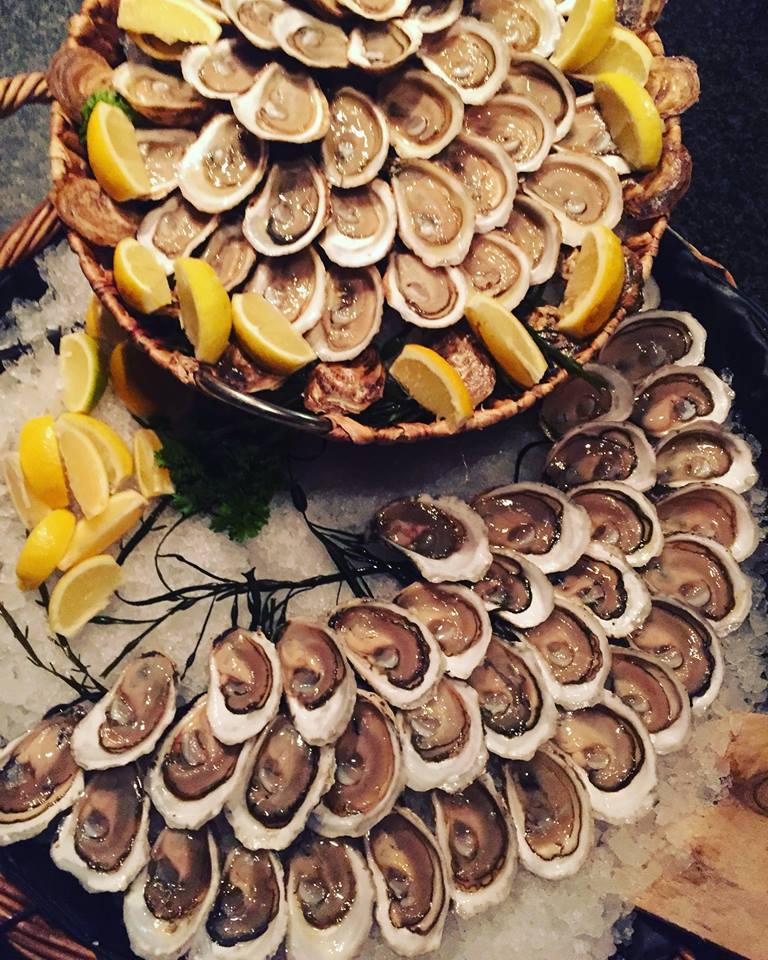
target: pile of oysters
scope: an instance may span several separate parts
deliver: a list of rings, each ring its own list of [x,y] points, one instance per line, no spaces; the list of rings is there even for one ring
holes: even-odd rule
[[[402,957],[438,950],[449,907],[467,918],[514,895],[517,865],[552,881],[575,874],[591,853],[596,822],[631,823],[650,811],[655,801],[656,757],[683,748],[694,718],[714,702],[723,678],[722,643],[750,612],[750,582],[738,566],[757,546],[757,529],[743,494],[757,481],[748,446],[725,428],[733,391],[702,365],[705,331],[690,314],[650,310],[624,320],[585,379],[572,379],[551,395],[541,409],[542,426],[552,439],[542,482],[518,482],[480,493],[469,503],[452,496],[418,495],[388,503],[373,516],[369,535],[412,560],[413,580],[389,599],[351,600],[315,621],[289,619],[274,637],[237,628],[213,641],[207,692],[178,710],[175,667],[162,652],[147,652],[128,663],[102,700],[56,710],[0,752],[0,844],[10,844],[51,830],[53,861],[91,892],[124,891],[124,921],[133,951],[141,958],[270,958],[284,941],[289,960],[341,960],[361,954],[375,920],[386,943]]]

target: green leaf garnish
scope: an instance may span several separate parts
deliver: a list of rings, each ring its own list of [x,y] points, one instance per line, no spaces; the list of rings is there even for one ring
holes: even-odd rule
[[[122,96],[114,90],[105,88],[94,92],[89,96],[81,110],[82,121],[79,130],[80,141],[86,143],[87,128],[90,117],[94,109],[99,102],[105,102],[122,110],[134,125],[139,115]]]

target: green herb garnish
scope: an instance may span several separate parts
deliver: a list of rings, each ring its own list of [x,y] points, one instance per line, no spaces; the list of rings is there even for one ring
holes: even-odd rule
[[[82,121],[79,130],[79,135],[81,142],[86,143],[88,122],[94,109],[99,102],[105,102],[121,109],[134,125],[138,117],[137,113],[121,95],[112,89],[100,89],[89,96],[81,110]]]

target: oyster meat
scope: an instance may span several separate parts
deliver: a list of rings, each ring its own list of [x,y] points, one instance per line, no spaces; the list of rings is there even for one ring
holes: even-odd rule
[[[232,108],[236,117],[248,131],[265,140],[298,143],[306,143],[322,139],[328,131],[330,121],[328,103],[320,88],[307,72],[291,72],[275,61],[262,70],[250,90],[232,100]]]
[[[636,314],[622,321],[612,336],[600,350],[598,357],[600,363],[615,368],[627,379],[634,384],[641,382],[661,368],[671,364],[700,365],[704,358],[706,330],[690,313],[660,310],[651,310]]]
[[[256,262],[255,252],[244,236],[242,230],[242,222],[238,221],[219,226],[211,236],[201,254],[201,259],[210,264],[224,287],[228,292],[244,283]]]
[[[462,132],[436,157],[437,161],[445,166],[461,179],[475,204],[476,212],[475,230],[480,233],[485,233],[507,223],[512,213],[517,187],[516,167],[501,145]]]
[[[380,88],[378,102],[388,122],[392,145],[400,158],[431,158],[447,147],[461,129],[464,113],[464,104],[454,88],[428,72],[421,70],[408,70],[385,81]]]
[[[383,311],[384,295],[381,276],[376,268],[372,266],[354,268],[337,266],[333,264],[326,269],[325,302],[319,321],[308,333],[307,338],[319,359],[326,362],[349,360],[359,355],[371,342],[380,329]]]
[[[569,132],[574,121],[576,103],[572,85],[562,72],[544,57],[530,53],[512,53],[510,67],[501,91],[527,97],[537,103],[552,121],[555,127],[555,143],[560,142]]]
[[[192,130],[172,129],[138,128],[136,132],[137,143],[151,186],[148,198],[152,200],[162,200],[177,187],[179,171],[182,159],[187,149],[196,140],[196,134]]]
[[[187,257],[213,233],[218,224],[218,217],[199,212],[193,205],[177,194],[173,194],[165,203],[152,209],[143,219],[137,232],[137,240],[154,253],[157,260],[167,274],[173,273],[175,260],[182,257]]]
[[[390,141],[389,129],[386,118],[380,107],[362,92],[352,87],[341,87],[335,94],[329,104],[329,128],[323,139],[321,146],[324,173],[329,183],[336,187],[347,188],[359,187],[375,179],[387,158]]]
[[[348,39],[346,33],[340,27],[293,7],[288,7],[273,17],[270,26],[272,34],[280,47],[285,53],[312,68],[342,68],[348,66],[347,49]]]
[[[554,593],[552,585],[542,570],[523,555],[509,548],[492,547],[493,560],[484,578],[473,585],[472,589],[481,599],[487,609],[496,612],[499,617],[514,626],[522,628],[533,626],[545,620],[552,611],[554,603]]]
[[[550,210],[534,198],[519,194],[515,198],[512,213],[501,229],[511,237],[513,242],[527,254],[531,264],[530,283],[534,285],[542,283],[551,278],[556,270],[561,245],[562,231],[558,220]]]
[[[599,421],[574,428],[564,435],[550,450],[544,471],[546,479],[564,490],[584,484],[602,480],[620,481],[642,492],[651,488],[656,480],[656,464],[653,450],[641,430],[632,424],[606,421]]]
[[[495,230],[489,233],[476,234],[472,241],[467,255],[461,264],[461,269],[475,290],[493,298],[510,311],[519,305],[527,293],[530,285],[530,262],[526,253],[514,244],[502,230]]]
[[[162,126],[196,126],[209,110],[206,101],[194,87],[181,78],[141,63],[125,61],[112,72],[111,85],[130,105],[140,115]]]
[[[440,33],[428,34],[419,51],[420,58],[429,71],[455,88],[465,104],[484,104],[496,94],[504,81],[509,68],[509,51],[502,38],[495,28],[471,17],[461,17],[448,29]]]
[[[258,252],[269,257],[282,257],[304,250],[319,235],[329,219],[329,188],[320,170],[310,158],[274,162],[260,192],[250,200],[244,218],[243,231],[247,239]]]
[[[468,285],[463,273],[457,267],[428,267],[416,256],[410,252],[396,249],[390,254],[383,280],[387,303],[400,314],[403,319],[418,326],[428,328],[441,328],[454,325],[463,317],[468,293]]]
[[[276,49],[278,45],[271,28],[275,16],[287,8],[287,4],[281,0],[222,0],[222,8],[236,28],[257,48],[268,50]]]
[[[278,258],[265,258],[259,265],[246,290],[259,292],[288,319],[298,333],[306,333],[319,321],[325,305],[326,287],[326,268],[314,247],[309,247],[294,254]]]
[[[251,46],[241,40],[233,39],[224,39],[210,46],[202,45],[195,45],[186,49],[181,59],[181,68],[184,79],[204,97],[210,99],[227,101],[247,92],[253,84],[262,65],[253,55]]]
[[[721,424],[728,416],[734,395],[733,389],[706,367],[674,364],[662,367],[637,385],[632,418],[650,437],[663,437],[680,426],[705,419]]]
[[[610,166],[620,175],[630,173],[630,168],[626,161],[621,157],[598,108],[593,93],[577,97],[570,128],[555,146],[555,150],[567,150],[597,157]]]
[[[388,72],[416,52],[422,40],[422,30],[414,20],[392,20],[383,22],[370,22],[353,28],[350,33],[347,53],[349,62],[371,73]]]
[[[726,487],[711,483],[691,483],[669,493],[657,502],[656,507],[661,529],[665,535],[683,533],[714,540],[729,551],[737,562],[743,561],[753,553],[759,542],[759,533],[754,517],[743,497]]]
[[[467,108],[463,125],[469,132],[500,144],[514,162],[519,174],[538,170],[547,156],[554,141],[555,125],[538,104],[524,96],[509,94],[499,94],[483,105]]]
[[[512,54],[516,52],[537,54],[542,57],[547,57],[553,52],[562,31],[563,21],[553,0],[472,0],[470,8],[472,14],[493,25],[505,39]]]
[[[378,179],[370,183],[353,189],[330,189],[330,220],[319,240],[320,245],[331,262],[343,267],[363,267],[373,265],[382,259],[392,247],[397,227],[396,212],[391,190],[385,181]]]
[[[403,16],[410,5],[410,0],[344,0],[340,0],[344,7],[366,20],[373,21],[385,21],[395,19]]]
[[[618,549],[631,567],[642,567],[661,551],[663,543],[663,533],[655,507],[646,496],[625,484],[608,481],[599,481],[577,487],[568,498],[585,509],[590,519],[592,540]]]
[[[416,25],[423,34],[435,33],[447,29],[461,16],[463,5],[462,0],[428,0],[421,2],[416,1],[408,9],[408,22]]]
[[[655,452],[659,483],[670,488],[680,488],[692,482],[711,481],[728,488],[737,493],[744,493],[757,483],[757,472],[752,461],[752,453],[745,441],[714,423],[702,422],[678,428],[661,441]]]
[[[583,377],[572,377],[562,383],[543,399],[540,414],[541,427],[550,439],[557,440],[570,430],[584,423],[601,420],[618,421],[626,420],[632,412],[634,397],[632,385],[612,368],[593,363],[586,363],[584,369],[591,379]]]

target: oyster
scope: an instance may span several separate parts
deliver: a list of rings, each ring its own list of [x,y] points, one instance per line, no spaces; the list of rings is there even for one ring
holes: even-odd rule
[[[179,169],[184,154],[196,137],[193,131],[180,129],[137,128],[136,133],[137,142],[151,186],[148,199],[155,200],[163,199],[177,187]]]
[[[488,758],[477,692],[472,687],[459,681],[444,677],[438,684],[429,700],[417,708],[399,713],[397,717],[397,727],[401,740],[406,786],[420,792],[438,788],[448,793],[454,793],[464,789],[484,771]]]
[[[116,247],[121,240],[127,237],[134,238],[142,215],[133,209],[114,202],[95,180],[71,173],[56,183],[53,190],[53,200],[58,214],[63,222],[91,243],[106,247]]]
[[[258,266],[253,278],[245,289],[259,292],[289,320],[298,333],[306,333],[319,321],[325,305],[326,285],[326,271],[320,256],[312,246],[286,257],[264,259]]]
[[[196,126],[208,111],[208,105],[199,92],[187,82],[172,74],[161,71],[151,66],[127,60],[113,71],[111,85],[130,105],[140,115],[162,126]]]
[[[553,700],[546,688],[535,655],[525,646],[512,643],[495,634],[487,649],[483,662],[476,667],[468,681],[478,694],[481,714],[485,727],[486,745],[491,752],[499,756],[518,759],[529,759],[542,743],[553,735],[557,719],[557,711]]]
[[[601,420],[618,421],[626,420],[632,412],[634,396],[632,385],[612,368],[588,362],[583,368],[590,378],[577,376],[569,378],[544,397],[540,413],[540,425],[549,438],[556,441],[571,429],[585,423]]]
[[[242,743],[259,733],[274,717],[279,707],[282,691],[281,665],[274,645],[259,631],[251,632],[236,627],[213,641],[209,662],[209,685],[207,701],[207,713],[213,735],[224,744]]]
[[[371,532],[403,552],[411,559],[426,580],[433,582],[466,580],[475,581],[485,574],[492,560],[488,542],[488,534],[476,515],[467,504],[455,497],[433,498],[425,493],[418,496],[396,500],[381,508],[372,519]]]
[[[562,231],[558,220],[550,210],[534,198],[521,195],[515,197],[512,213],[502,228],[517,246],[526,252],[531,263],[530,283],[534,285],[542,283],[551,278],[557,268],[562,236]]]
[[[647,88],[653,99],[660,114],[663,119],[682,114],[699,100],[700,86],[696,64],[686,56],[662,57],[657,56],[653,59],[647,84]]]
[[[302,831],[310,814],[333,783],[334,763],[333,747],[307,744],[287,717],[280,713],[262,733],[248,753],[249,757],[244,776],[239,781],[225,808],[225,814],[238,840],[250,850],[268,849],[281,850],[289,846]]]
[[[218,225],[218,216],[202,213],[180,196],[174,193],[165,203],[152,209],[143,219],[137,232],[138,241],[153,252],[158,262],[167,274],[173,273],[175,260],[181,257],[187,257],[211,235]]]
[[[580,602],[576,602],[556,592],[554,610],[544,622],[520,633],[535,654],[541,667],[543,683],[557,704],[570,710],[597,702],[610,667],[610,653],[605,631],[599,619]]]
[[[616,145],[612,139],[602,115],[597,107],[594,95],[588,94],[576,98],[572,121],[568,130],[558,141],[555,146],[555,150],[566,150],[597,157],[621,175],[630,173],[630,167],[619,153]]]
[[[554,592],[551,584],[544,572],[534,563],[521,554],[508,548],[494,546],[492,563],[484,578],[473,585],[472,589],[484,602],[486,609],[495,611],[500,618],[517,627],[523,628],[533,626],[545,620],[552,611],[554,603]]]
[[[215,214],[233,208],[252,193],[263,178],[267,163],[267,147],[241,127],[230,114],[219,113],[204,126],[195,142],[187,149],[179,169],[179,188],[183,196],[198,210]]]
[[[371,342],[380,329],[383,311],[384,295],[381,276],[374,266],[354,268],[337,266],[333,264],[326,269],[325,302],[319,321],[308,333],[307,339],[321,361],[341,361],[351,359],[359,355]]]
[[[752,461],[752,453],[745,441],[714,423],[701,422],[678,428],[663,439],[656,450],[656,458],[659,483],[670,488],[680,488],[692,482],[713,481],[738,493],[744,493],[757,483],[757,472]]]
[[[596,817],[610,823],[618,824],[635,822],[650,810],[655,800],[656,774],[656,756],[648,732],[635,713],[614,694],[604,689],[599,703],[583,709],[562,713],[555,736],[555,743],[566,753],[579,769]]]
[[[546,58],[533,53],[519,53],[515,52],[511,55],[510,66],[501,91],[527,97],[537,103],[552,121],[555,127],[555,142],[562,141],[571,129],[576,108],[576,102],[572,86],[563,73]]]
[[[401,749],[392,712],[386,703],[375,694],[359,690],[351,719],[335,746],[336,770],[333,784],[313,813],[310,826],[317,832],[326,837],[361,836],[391,811],[404,785],[404,773]]]
[[[708,368],[699,366],[685,366],[676,364],[662,367],[635,387],[636,395],[632,418],[650,437],[662,437],[680,426],[705,419],[721,424],[728,416],[734,395],[734,391]]]
[[[329,260],[343,267],[365,267],[376,263],[384,257],[392,247],[397,225],[395,205],[390,188],[385,181],[378,179],[369,184],[349,190],[332,189],[330,196],[331,218],[319,242]]]
[[[555,137],[555,126],[538,104],[526,97],[509,94],[499,94],[483,105],[468,108],[465,114],[464,125],[469,132],[501,145],[514,162],[519,173],[537,171],[549,152]]]
[[[401,17],[409,7],[410,0],[340,0],[342,6],[368,21],[386,21]]]
[[[288,7],[273,17],[270,25],[272,34],[280,47],[285,53],[312,68],[342,68],[348,66],[347,49],[348,37],[340,27],[293,7]]]
[[[423,623],[415,616],[394,604],[371,600],[353,600],[338,607],[328,621],[341,647],[360,676],[378,693],[394,706],[404,709],[413,709],[430,698],[445,669],[445,659],[435,639]]]
[[[753,553],[759,542],[759,534],[755,520],[745,500],[731,490],[718,484],[704,483],[691,483],[666,495],[657,502],[656,509],[664,535],[680,533],[694,535],[714,540],[729,551],[737,562],[743,561]]]
[[[311,370],[303,392],[304,405],[309,411],[325,413],[348,413],[359,414],[383,397],[386,378],[386,371],[376,347],[368,346],[356,359],[341,362],[317,363]]]
[[[147,865],[133,882],[125,895],[123,903],[123,918],[131,949],[137,956],[151,960],[175,960],[186,952],[203,924],[216,896],[219,877],[218,853],[213,836],[207,828],[195,831],[177,830],[165,826],[152,846]]]
[[[165,655],[155,652],[148,652],[127,663],[113,686],[78,725],[72,734],[72,749],[76,762],[86,770],[103,769],[124,765],[152,752],[163,733],[173,719],[176,709],[176,676],[173,664]]]
[[[70,812],[60,825],[57,837],[51,847],[51,858],[58,868],[75,876],[88,892],[116,892],[125,890],[148,861],[150,849],[148,840],[149,800],[144,794],[141,771],[135,764],[92,773]]]
[[[281,629],[277,641],[277,651],[282,668],[286,700],[296,729],[307,742],[314,745],[334,742],[341,736],[351,717],[355,702],[356,686],[352,670],[329,632],[321,626],[305,620],[290,619]]]
[[[486,139],[464,133],[459,135],[435,158],[461,179],[475,204],[476,212],[475,230],[482,234],[506,224],[512,212],[517,186],[516,167],[502,147]]]
[[[459,793],[449,794],[439,790],[432,794],[437,839],[448,868],[448,879],[452,902],[460,917],[470,917],[504,901],[510,894],[517,864],[516,845],[507,811],[491,777],[487,773]]]
[[[196,45],[187,48],[181,59],[181,69],[184,79],[205,98],[217,100],[231,100],[236,96],[243,94],[249,90],[262,66],[254,57],[250,45],[236,39],[223,39],[210,46]]]
[[[496,94],[504,81],[509,67],[509,51],[500,34],[492,27],[472,17],[461,17],[449,28],[442,32],[427,35],[419,49],[419,57],[430,72],[455,88],[465,104],[484,104]]]
[[[321,150],[324,174],[329,183],[336,187],[347,188],[359,187],[374,180],[385,162],[390,144],[390,136],[386,118],[380,107],[362,92],[352,87],[341,87],[335,94],[329,104],[329,128],[322,141]]]
[[[90,96],[99,90],[110,87],[112,76],[112,69],[107,61],[99,52],[84,45],[73,45],[63,44],[56,52],[50,62],[45,79],[52,98],[56,100],[68,118],[76,124],[82,123],[82,109]]]
[[[233,99],[232,106],[235,115],[245,128],[263,140],[296,143],[305,143],[322,139],[328,130],[330,121],[328,103],[323,93],[309,74],[302,72],[291,72],[275,61],[264,68],[248,92]]]
[[[462,0],[426,0],[422,2],[413,2],[408,11],[408,23],[416,25],[423,34],[435,33],[449,28],[461,15],[463,5]]]
[[[516,832],[520,862],[532,873],[550,881],[574,875],[584,864],[594,844],[594,824],[589,796],[577,768],[570,758],[552,743],[542,745],[530,759],[512,761],[504,764],[505,796]]]
[[[724,636],[736,630],[748,615],[751,607],[751,582],[727,550],[714,541],[691,535],[675,534],[666,538],[662,552],[645,567],[644,576],[651,593],[672,597],[686,604],[707,620],[719,636]]]
[[[388,122],[391,143],[400,158],[431,158],[447,147],[461,129],[464,115],[464,104],[453,87],[424,70],[407,70],[385,81],[380,88],[378,102]]]
[[[546,479],[564,490],[598,480],[609,480],[620,481],[641,492],[650,489],[656,481],[656,464],[653,451],[643,433],[636,426],[626,423],[599,421],[592,424],[585,424],[570,430],[555,444],[548,455],[545,470]]]
[[[607,481],[599,481],[578,487],[568,496],[570,500],[586,510],[590,519],[592,540],[618,549],[631,567],[642,567],[661,551],[663,543],[663,534],[655,508],[645,495],[624,484]]]
[[[461,264],[461,269],[475,290],[492,297],[508,310],[512,310],[519,305],[527,293],[530,285],[530,262],[526,253],[514,244],[502,230],[495,230],[489,233],[475,235],[472,241],[467,255]]]
[[[472,0],[470,10],[473,15],[493,25],[505,39],[511,52],[533,53],[543,57],[549,57],[553,52],[562,31],[563,21],[553,0]]]
[[[422,30],[414,20],[391,20],[386,22],[376,23],[371,22],[353,28],[350,33],[347,54],[350,63],[372,73],[387,72],[416,52],[422,42]]]
[[[460,327],[446,333],[433,343],[433,349],[454,368],[466,387],[472,403],[475,407],[484,402],[494,391],[496,384],[496,371],[488,352],[475,335],[465,328]]]
[[[546,574],[568,568],[580,557],[590,540],[590,519],[584,510],[571,502],[559,491],[544,484],[525,482],[496,488],[479,495],[472,503],[472,507],[483,520],[493,549],[500,548],[517,551],[535,564]]]
[[[387,303],[400,314],[403,319],[418,326],[428,328],[441,328],[454,325],[463,317],[468,295],[468,285],[463,273],[457,267],[428,267],[415,255],[406,251],[394,250],[390,255],[383,280]]]
[[[633,384],[639,383],[661,368],[670,364],[699,365],[703,362],[706,333],[704,328],[690,313],[660,310],[651,310],[636,314],[622,321],[598,354],[599,362],[616,369]]]
[[[373,884],[364,858],[358,850],[345,841],[316,838],[308,835],[295,850],[290,861],[287,888],[288,916],[288,935],[286,949],[288,960],[351,960],[358,956],[370,933],[374,897]]]
[[[465,680],[484,656],[491,636],[491,622],[482,600],[473,592],[465,587],[453,584],[435,584],[417,581],[400,592],[393,602],[414,614],[425,624],[440,646],[446,661],[446,673]]]
[[[267,50],[277,49],[278,45],[272,32],[272,23],[275,16],[287,8],[286,3],[281,0],[222,0],[222,8],[234,25],[255,47]]]
[[[658,596],[653,598],[651,612],[643,625],[628,638],[633,649],[651,655],[665,667],[669,669],[688,693],[694,715],[703,713],[713,702],[720,690],[724,673],[723,659],[718,639],[711,627],[684,605],[670,598]]]
[[[189,956],[190,960],[269,960],[277,951],[285,936],[287,925],[286,897],[282,865],[274,853],[267,851],[249,851],[235,844],[226,857],[219,882],[216,896],[205,923],[194,940]]]
[[[243,233],[258,252],[270,257],[280,257],[295,253],[307,247],[323,229],[329,218],[329,189],[324,177],[310,157],[291,161],[277,161],[271,167],[266,180],[259,193],[249,203],[244,217]]]
[[[636,713],[647,730],[657,755],[670,753],[682,747],[690,732],[691,712],[688,694],[673,672],[653,656],[616,647],[612,651],[612,664],[607,687]]]
[[[84,715],[84,707],[79,705],[72,708],[55,711],[38,723],[35,727],[9,742],[0,752],[0,847],[41,834],[55,817],[74,803],[83,788],[83,775],[76,762],[71,745],[73,730]]]
[[[437,949],[441,943],[443,930],[450,903],[447,868],[442,854],[432,834],[417,815],[404,807],[398,807],[372,829],[366,839],[366,855],[373,878],[376,897],[375,914],[382,936],[389,947],[401,956],[413,957]]]
[[[201,259],[211,265],[225,289],[230,291],[244,283],[256,261],[255,252],[244,236],[241,220],[220,226],[214,231],[201,254]]]

